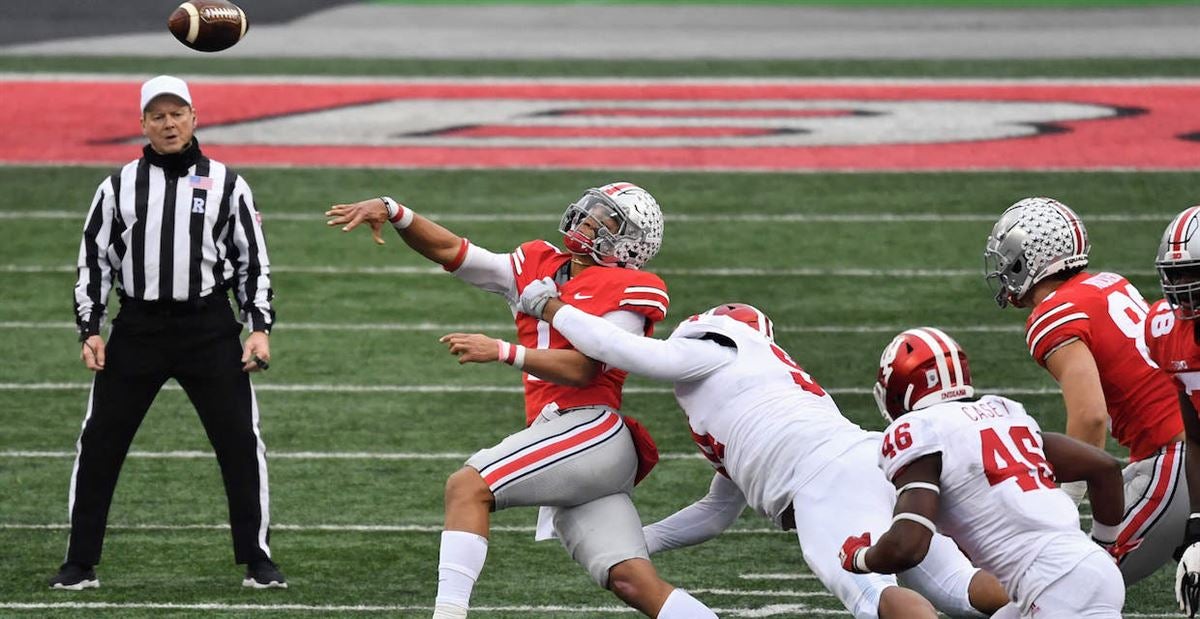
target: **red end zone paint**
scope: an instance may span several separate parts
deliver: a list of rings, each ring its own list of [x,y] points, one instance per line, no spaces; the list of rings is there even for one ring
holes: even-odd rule
[[[199,137],[212,155],[242,165],[536,168],[647,168],[685,170],[982,170],[1125,169],[1190,170],[1200,168],[1200,142],[1179,137],[1200,132],[1200,120],[1192,112],[1200,96],[1200,82],[1159,84],[935,83],[840,84],[730,81],[679,83],[421,81],[318,83],[196,81],[191,84],[199,119]],[[138,156],[138,81],[0,80],[0,163],[29,164],[81,163],[118,164]]]

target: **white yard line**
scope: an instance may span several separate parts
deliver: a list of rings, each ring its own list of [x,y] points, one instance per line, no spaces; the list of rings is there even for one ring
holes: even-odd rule
[[[785,581],[796,580],[813,580],[817,578],[814,574],[810,573],[746,573],[738,575],[740,579],[745,580]]]
[[[397,323],[288,323],[279,326],[276,330],[319,331],[333,332],[344,331],[425,332],[443,333],[456,331],[465,332],[511,330],[515,328],[513,323],[445,323],[423,322]],[[775,332],[802,333],[897,333],[910,327],[898,325],[869,325],[820,325],[776,326]],[[0,329],[29,330],[75,330],[76,324],[66,321],[0,321]],[[949,333],[1024,333],[1024,326],[1020,324],[1003,325],[968,325],[956,326],[934,325]],[[663,326],[662,332],[670,332],[676,325],[668,324]]]
[[[512,385],[429,385],[345,385],[323,384],[276,384],[260,382],[255,385],[256,392],[317,393],[391,393],[414,394],[443,393],[523,393],[523,387]],[[0,391],[65,391],[90,389],[91,383],[84,382],[70,382],[12,383],[0,383]],[[1036,388],[1007,386],[1003,387],[979,388],[979,392],[1014,396],[1023,395],[1051,395],[1060,393],[1059,389],[1050,387]],[[873,389],[866,387],[826,387],[826,391],[833,395],[870,395]],[[666,387],[633,387],[624,387],[624,394],[670,394],[672,390]],[[179,386],[173,383],[163,386],[167,390],[180,390]]]
[[[385,461],[389,460],[402,461],[443,460],[462,461],[470,457],[472,453],[452,453],[374,452],[278,452],[270,451],[267,456],[273,460],[372,460]],[[214,457],[211,451],[177,450],[173,451],[130,451],[128,458],[151,459],[210,459]],[[22,459],[55,458],[72,458],[76,455],[74,451],[36,450],[0,450],[0,458]],[[699,452],[687,452],[683,453],[659,453],[660,460],[698,460],[704,458]]]
[[[765,597],[788,598],[829,597],[835,597],[827,591],[798,591],[776,590],[746,590],[724,589],[694,588],[696,589],[688,589],[689,593],[693,593],[705,595],[728,596]]]
[[[951,222],[994,223],[998,217],[997,213],[753,213],[739,212],[726,214],[664,214],[665,220],[670,223],[715,223],[738,222],[785,223],[947,223]],[[421,213],[434,221],[450,222],[531,222],[558,223],[560,215],[552,213],[523,213],[498,212],[494,213]],[[85,212],[73,210],[0,210],[0,220],[83,220]],[[1118,214],[1095,214],[1087,217],[1087,223],[1170,222],[1176,213],[1122,213]],[[328,219],[319,213],[266,213],[263,220],[272,221],[322,222]]]
[[[99,610],[122,609],[163,610],[193,610],[223,612],[258,612],[307,611],[317,613],[378,613],[419,612],[427,614],[433,610],[433,606],[365,605],[250,604],[208,603],[102,602],[59,602],[55,603],[33,602],[0,602],[0,609],[19,610]],[[471,608],[473,613],[490,613],[571,614],[593,613],[614,614],[635,614],[632,608],[616,606],[563,606],[553,605],[531,606],[477,606]],[[813,616],[847,616],[847,612],[840,610],[811,608],[803,604],[778,604],[755,608],[713,608],[720,616],[739,617]]]
[[[348,532],[377,533],[440,533],[445,529],[443,524],[382,524],[374,525],[352,524],[288,524],[272,523],[271,528],[278,531],[331,533]],[[228,523],[175,525],[150,523],[148,524],[110,524],[106,527],[110,530],[182,531],[197,530],[229,530]],[[15,523],[0,523],[0,530],[47,530],[52,531],[69,530],[70,525],[66,523],[33,524]],[[725,531],[723,535],[772,535],[779,534],[792,535],[792,532],[771,528],[734,528]],[[490,527],[492,532],[519,533],[535,533],[535,526],[497,526]]]
[[[849,267],[773,268],[730,267],[726,268],[657,268],[653,271],[660,276],[691,277],[822,277],[875,278],[885,277],[900,278],[983,278],[983,268],[961,269],[928,269],[914,268],[880,269]],[[444,270],[440,267],[390,265],[365,267],[346,267],[325,265],[303,266],[271,265],[272,273],[318,274],[323,275],[383,275],[390,276],[407,275],[428,276],[432,275],[445,276]],[[26,265],[6,264],[0,266],[0,273],[74,273],[77,267],[69,265]],[[1155,269],[1111,269],[1128,276],[1157,276]]]

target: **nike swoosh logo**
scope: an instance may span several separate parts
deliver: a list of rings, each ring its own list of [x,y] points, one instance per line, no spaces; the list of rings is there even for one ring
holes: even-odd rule
[[[574,295],[574,299],[577,300],[584,300],[593,298],[594,295],[584,295],[579,293],[575,293]]]

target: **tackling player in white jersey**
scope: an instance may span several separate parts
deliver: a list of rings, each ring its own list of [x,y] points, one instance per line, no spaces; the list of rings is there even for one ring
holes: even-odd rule
[[[1115,561],[1100,546],[1113,547],[1124,511],[1123,482],[1119,462],[1101,450],[1061,434],[1044,433],[1018,402],[990,394],[975,400],[966,354],[952,338],[935,328],[908,329],[893,339],[882,355],[875,392],[881,412],[891,422],[882,444],[879,464],[898,491],[891,528],[871,545],[871,532],[846,538],[841,555],[844,569],[856,573],[893,573],[908,569],[924,560],[931,539],[938,532],[950,536],[973,561],[999,578],[1014,601],[994,617],[1035,617],[1039,619],[1120,618],[1125,588]],[[1093,509],[1092,541],[1079,529],[1078,514],[1069,495],[1055,486],[1056,475],[1061,481],[1086,481]]]
[[[983,617],[1008,603],[1008,598],[995,578],[974,568],[948,538],[937,537],[927,560],[900,577],[911,590],[898,587],[896,577],[875,574],[859,575],[843,571],[836,557],[839,541],[863,528],[883,533],[896,495],[876,465],[880,434],[865,431],[842,416],[832,398],[774,341],[771,321],[755,307],[739,304],[722,305],[682,322],[666,341],[633,335],[559,301],[553,280],[542,280],[525,287],[518,305],[522,312],[545,319],[588,357],[639,375],[675,383],[676,399],[686,414],[694,439],[716,470],[708,496],[644,530],[650,553],[696,544],[713,538],[734,523],[747,504],[785,530],[794,527],[806,561],[819,580],[858,618],[936,617],[933,605],[952,616]]]

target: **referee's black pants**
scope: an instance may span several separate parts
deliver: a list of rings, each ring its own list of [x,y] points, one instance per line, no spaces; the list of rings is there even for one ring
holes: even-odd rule
[[[257,405],[248,375],[242,371],[240,333],[243,326],[234,319],[227,295],[218,293],[196,302],[146,302],[124,298],[106,347],[105,369],[95,375],[72,474],[69,502],[70,534],[66,561],[92,565],[99,563],[107,519],[118,476],[134,436],[154,398],[170,377],[181,385],[199,415],[220,466],[226,492],[236,563],[269,558],[269,499],[265,447],[260,437]]]

